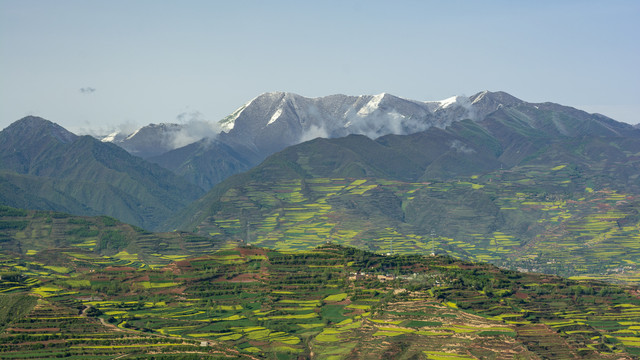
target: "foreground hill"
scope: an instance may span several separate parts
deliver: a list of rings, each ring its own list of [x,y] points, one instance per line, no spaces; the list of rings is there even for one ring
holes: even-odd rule
[[[115,145],[101,142],[89,136],[76,136],[56,124],[38,117],[27,117],[14,123],[0,132],[0,204],[24,208],[62,211],[82,215],[109,215],[129,223],[149,229],[153,229],[172,214],[200,196],[203,192],[199,188],[186,182],[166,169],[133,156]]]
[[[278,249],[311,249],[329,240],[378,252],[423,253],[447,253],[457,257],[493,262],[502,266],[574,276],[587,275],[604,279],[638,281],[640,254],[638,246],[639,216],[640,133],[631,126],[607,118],[552,104],[522,104],[500,108],[479,121],[458,121],[443,129],[435,128],[407,136],[391,135],[373,140],[364,136],[353,135],[337,139],[316,139],[287,149],[270,157],[260,165],[245,174],[237,175],[220,184],[169,222],[166,228],[195,231],[221,241],[233,239]]]
[[[501,270],[489,265],[462,262],[443,256],[384,256],[334,245],[326,245],[310,251],[290,253],[250,247],[231,248],[161,266],[121,260],[76,248],[51,248],[19,256],[6,251],[0,252],[0,358],[42,358],[69,357],[102,358],[126,357],[175,359],[192,358],[365,359],[560,359],[631,359],[640,353],[640,345],[635,330],[640,322],[640,304],[637,289],[592,282],[564,280],[558,277]]]

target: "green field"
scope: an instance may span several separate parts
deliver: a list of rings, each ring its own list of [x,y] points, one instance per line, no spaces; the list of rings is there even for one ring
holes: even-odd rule
[[[0,358],[110,358],[124,356],[179,358],[190,352],[196,358],[236,357],[293,359],[312,356],[319,359],[375,358],[466,359],[507,358],[519,359],[558,358],[620,359],[640,355],[640,304],[635,289],[586,280],[568,280],[546,275],[528,274],[498,269],[490,265],[469,263],[442,256],[385,256],[333,244],[303,252],[284,252],[254,247],[232,248],[163,265],[156,265],[94,254],[85,250],[73,248],[48,251],[57,266],[67,268],[66,272],[57,271],[43,258],[42,262],[4,253],[0,259],[2,279],[0,283]]]
[[[595,190],[579,183],[585,179],[575,177],[568,166],[561,165],[553,167],[531,166],[469,178],[465,181],[436,181],[415,183],[373,179],[322,178],[282,181],[277,183],[251,182],[232,188],[222,195],[212,216],[198,225],[198,231],[219,243],[232,241],[285,251],[300,251],[309,250],[328,242],[351,246],[379,253],[410,254],[445,254],[462,259],[490,262],[505,268],[636,284],[640,281],[640,217],[638,213],[639,196],[634,193],[626,193],[605,187]],[[575,187],[583,189],[575,193]]]

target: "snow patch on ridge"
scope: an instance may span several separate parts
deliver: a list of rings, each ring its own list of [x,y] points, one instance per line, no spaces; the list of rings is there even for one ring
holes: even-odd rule
[[[133,132],[133,133],[128,136],[127,136],[125,140],[129,140],[135,136],[142,128],[143,127],[139,128]]]
[[[119,131],[116,131],[108,135],[101,139],[101,142],[113,142],[115,141],[117,136],[119,135]]]
[[[282,107],[281,107],[276,110],[276,111],[272,116],[267,124],[268,125],[272,124],[273,123],[281,116],[283,111]]]
[[[489,92],[486,90],[482,92],[481,92],[472,103],[473,104],[475,104],[482,100],[482,98]]]
[[[458,96],[452,96],[452,97],[442,100],[438,101],[440,106],[438,107],[442,108],[446,108],[458,102]]]
[[[357,115],[362,116],[367,116],[371,114],[376,110],[379,108],[380,103],[382,100],[386,95],[386,93],[380,93],[382,94],[374,95],[370,101],[357,112]]]
[[[219,121],[219,123],[221,131],[228,132],[234,128],[235,124],[235,122],[240,115],[243,111],[245,109],[250,105],[253,100],[252,100],[247,103],[222,120]]]

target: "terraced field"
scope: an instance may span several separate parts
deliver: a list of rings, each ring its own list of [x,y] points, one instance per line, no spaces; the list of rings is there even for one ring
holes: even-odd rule
[[[480,264],[466,263],[444,256],[384,256],[336,245],[326,245],[310,251],[278,251],[254,247],[232,248],[159,266],[127,259],[126,253],[117,257],[99,256],[80,248],[49,250],[41,262],[4,254],[0,261],[0,345],[2,358],[111,358],[120,356],[143,358],[184,358],[186,352],[195,358],[226,358],[333,359],[362,358],[475,359],[498,358],[529,359],[552,358],[627,359],[640,354],[640,298],[636,289],[588,281],[566,280],[552,276],[518,273]]]
[[[49,249],[67,248],[66,255],[75,257],[74,265],[82,264],[87,252],[104,256],[106,264],[119,259],[118,265],[139,267],[145,264],[165,264],[194,255],[213,252],[225,246],[225,244],[212,242],[210,238],[182,232],[160,233],[151,233],[137,227],[122,223],[110,217],[79,217],[57,212],[45,211],[29,211],[0,206],[0,251],[24,255],[29,259],[41,259]],[[95,259],[91,258],[91,264],[83,264],[89,266],[95,265]],[[64,273],[70,269],[59,269]]]
[[[415,183],[375,179],[331,178],[296,179],[276,182],[250,182],[231,188],[221,195],[212,215],[197,226],[198,233],[211,236],[216,243],[232,241],[286,251],[309,250],[328,242],[347,245],[380,253],[409,254],[429,254],[433,252],[463,259],[489,262],[507,268],[638,284],[640,277],[638,265],[640,261],[640,232],[639,199],[636,193],[625,193],[598,182],[565,164],[552,167],[530,166],[471,177],[461,180]]]
[[[195,339],[177,338],[146,332],[129,330],[125,321],[118,321],[93,306],[85,306],[102,298],[101,290],[109,294],[124,290],[126,286],[99,280],[94,281],[82,278],[81,273],[62,267],[50,266],[3,255],[0,265],[2,269],[0,285],[0,349],[0,359],[30,358],[47,359],[51,358],[108,359],[137,356],[147,354],[161,354],[161,359],[185,358],[185,353],[193,354],[193,358],[242,357],[236,350],[209,344],[203,344]],[[130,263],[123,260],[97,257],[87,254],[61,254],[57,261],[64,259],[65,263],[80,260],[85,264],[94,264],[92,268],[80,268],[88,274],[98,271],[117,271]],[[131,302],[119,302],[115,307],[132,306]],[[137,307],[140,302],[134,302]]]

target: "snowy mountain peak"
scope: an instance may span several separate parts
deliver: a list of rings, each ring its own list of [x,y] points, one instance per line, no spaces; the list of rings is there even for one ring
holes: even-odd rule
[[[297,95],[291,93],[279,92],[265,92],[252,99],[237,109],[231,114],[218,122],[219,125],[222,132],[229,133],[235,128],[237,120],[245,110],[256,106],[261,107],[265,104],[272,104],[276,102],[283,102]],[[272,120],[275,121],[279,115],[274,117],[272,115]],[[272,124],[271,120],[268,124]]]
[[[271,92],[266,92],[258,96],[257,98],[268,98],[273,100],[274,99],[280,99],[284,97],[289,96],[289,98],[292,94],[293,93],[278,91],[275,91]]]
[[[219,134],[221,129],[219,124],[197,119],[193,119],[179,124],[171,123],[150,124],[137,129],[132,132],[117,131],[101,138],[101,142],[111,142],[123,148],[132,154],[147,159],[159,155],[168,151],[188,145],[198,141],[204,138],[214,138]]]
[[[454,96],[438,101],[419,101],[403,99],[384,92],[376,95],[351,96],[338,94],[323,97],[309,98],[286,92],[266,92],[252,99],[218,122],[195,121],[189,124],[169,124],[149,125],[127,134],[112,133],[101,140],[116,143],[133,154],[147,158],[207,138],[228,143],[240,144],[265,154],[281,150],[287,146],[318,137],[334,138],[356,133],[374,138],[390,134],[403,135],[424,131],[433,126],[443,128],[455,121],[466,119],[478,120],[503,106],[521,101],[505,93],[484,91],[470,97]]]
[[[314,98],[307,98],[293,93],[271,92],[262,94],[251,101],[220,122],[224,140],[238,142],[266,153],[280,150],[287,146],[318,137],[325,137],[329,138],[346,136],[350,134],[359,134],[374,138],[390,134],[401,135],[424,131],[433,126],[443,128],[455,121],[465,119],[477,119],[476,113],[467,96],[454,96],[444,100],[425,102],[404,99],[385,93],[358,96],[336,95]]]

